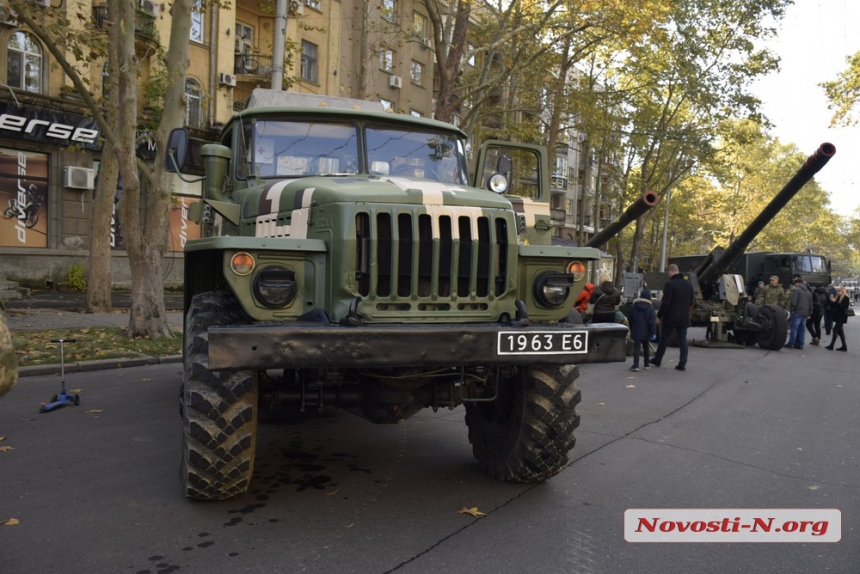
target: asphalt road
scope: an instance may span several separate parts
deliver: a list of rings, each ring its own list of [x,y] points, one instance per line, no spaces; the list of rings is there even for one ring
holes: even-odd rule
[[[541,485],[501,484],[482,474],[472,456],[461,409],[420,413],[402,425],[376,426],[341,411],[261,422],[253,491],[240,499],[218,503],[191,502],[181,495],[178,474],[180,431],[177,397],[181,365],[171,364],[66,375],[67,387],[80,393],[81,405],[38,414],[38,405],[60,390],[59,376],[27,377],[0,403],[0,450],[0,525],[13,517],[18,524],[0,526],[0,570],[5,574],[41,573],[367,573],[613,573],[860,572],[860,377],[857,370],[860,332],[853,322],[848,330],[851,353],[838,353],[815,347],[802,351],[692,349],[686,374],[672,369],[678,351],[670,349],[662,368],[633,374],[622,364],[581,366],[582,422],[570,465],[561,474]],[[839,509],[843,518],[840,543],[635,544],[624,541],[623,516],[627,508],[686,508]],[[487,515],[477,518],[457,511],[474,506]]]

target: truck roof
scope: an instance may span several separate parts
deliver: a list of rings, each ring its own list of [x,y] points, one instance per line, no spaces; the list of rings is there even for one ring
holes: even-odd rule
[[[240,117],[296,112],[308,114],[308,108],[313,108],[314,112],[324,115],[344,116],[377,119],[389,123],[402,123],[455,133],[462,138],[468,137],[463,131],[451,124],[428,118],[386,111],[381,102],[274,90],[259,88],[255,88],[244,110],[236,115]]]

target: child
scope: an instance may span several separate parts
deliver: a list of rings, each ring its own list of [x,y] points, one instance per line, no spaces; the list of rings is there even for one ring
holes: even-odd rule
[[[633,341],[633,365],[630,370],[635,372],[639,372],[639,363],[640,345],[642,350],[644,365],[645,370],[650,369],[649,360],[649,341],[655,341],[657,336],[656,321],[656,315],[651,300],[651,292],[647,289],[642,289],[639,298],[635,299],[628,314],[630,336]]]

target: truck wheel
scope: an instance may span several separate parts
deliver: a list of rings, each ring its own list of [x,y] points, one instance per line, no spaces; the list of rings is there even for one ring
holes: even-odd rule
[[[485,471],[497,479],[513,482],[541,482],[559,473],[568,462],[568,453],[575,444],[574,432],[580,420],[575,408],[581,399],[575,383],[580,373],[575,365],[545,366],[504,368],[499,383],[499,396],[493,402],[466,402],[466,418],[474,454]]]
[[[186,497],[204,500],[222,500],[242,494],[248,489],[253,469],[256,441],[258,390],[253,371],[211,371],[208,367],[208,329],[215,326],[248,324],[250,320],[231,296],[222,293],[210,292],[194,295],[185,318],[183,408],[183,438],[181,467],[180,472]]]
[[[756,317],[763,327],[757,334],[757,342],[761,348],[771,350],[778,350],[783,347],[787,339],[789,327],[786,315],[783,309],[775,305],[764,305],[758,309]]]

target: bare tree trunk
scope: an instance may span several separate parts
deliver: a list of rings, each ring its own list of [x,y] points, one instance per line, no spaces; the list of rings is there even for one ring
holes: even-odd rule
[[[109,142],[105,142],[104,151],[99,169],[99,178],[92,207],[92,230],[88,271],[86,302],[86,311],[92,313],[105,312],[112,310],[111,291],[111,222],[118,177],[118,166],[116,157],[113,152],[113,147]]]

